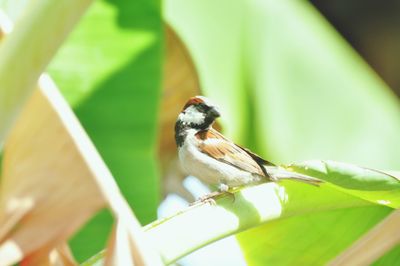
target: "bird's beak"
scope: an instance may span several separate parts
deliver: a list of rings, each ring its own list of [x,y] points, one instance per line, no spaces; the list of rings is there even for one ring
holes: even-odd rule
[[[215,107],[214,107],[210,109],[210,114],[215,118],[219,117],[221,116],[219,110]]]

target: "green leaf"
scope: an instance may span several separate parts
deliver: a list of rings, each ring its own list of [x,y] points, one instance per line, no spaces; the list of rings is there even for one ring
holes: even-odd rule
[[[391,209],[380,207],[361,207],[326,211],[297,216],[275,221],[238,234],[237,237],[244,248],[244,255],[248,265],[324,265],[337,254],[341,252],[343,248],[352,245],[353,239],[357,239],[369,230],[368,229],[390,213]]]
[[[236,190],[234,196],[229,194],[216,199],[216,205],[210,205],[206,203],[191,207],[172,216],[152,223],[145,228],[146,232],[167,264],[172,263],[181,257],[205,245],[232,234],[239,233],[238,237],[246,247],[245,254],[250,264],[258,265],[267,263],[285,265],[307,263],[324,264],[344,247],[351,244],[354,238],[359,237],[373,225],[390,212],[390,208],[377,205],[338,190],[336,186],[326,183],[316,186],[290,181],[283,181],[278,184],[274,183],[267,183],[251,187],[246,187]],[[323,245],[314,246],[314,242],[322,242],[321,238],[333,240]],[[313,248],[304,254],[304,246],[313,246]],[[357,223],[357,228],[349,227],[348,223]],[[294,232],[288,236],[285,230]],[[335,226],[338,230],[328,230]],[[359,222],[361,216],[364,222]],[[287,246],[288,241],[293,245]],[[309,235],[304,233],[315,232]]]
[[[114,176],[119,186],[139,220],[143,223],[147,223],[155,219],[159,198],[159,183],[156,157],[157,107],[160,100],[161,68],[162,58],[161,54],[163,40],[159,1],[122,1],[96,1],[54,59],[48,70],[73,108],[82,124]],[[72,249],[79,261],[88,258],[103,248],[112,222],[109,214],[101,213],[96,217],[80,232],[72,240]]]
[[[255,143],[261,154],[271,161],[280,163],[305,160],[311,158],[328,159],[353,163],[379,169],[397,169],[400,152],[400,110],[398,101],[386,86],[307,1],[242,0],[234,3],[227,1],[198,1],[166,0],[166,16],[185,41],[194,58],[204,90],[208,95],[227,106],[223,115],[228,132],[253,132],[253,139],[244,140],[245,134],[231,134],[238,143]],[[322,264],[336,255],[387,214],[391,210],[385,207],[368,208],[368,213],[362,215],[356,210],[341,210],[321,213],[315,221],[319,230],[304,226],[308,219],[301,217],[291,217],[293,226],[277,221],[271,230],[259,228],[259,234],[242,233],[240,237],[241,246],[250,265],[281,264]],[[350,193],[351,187],[359,189],[350,195],[398,207],[397,185],[392,178],[367,171],[368,181],[363,181],[356,175],[350,180],[340,180],[346,176],[346,170],[329,177],[330,181],[347,188],[335,188]],[[365,231],[343,234],[344,240],[331,249],[329,245],[322,245],[319,237],[324,238],[324,244],[336,241],[335,232],[344,232],[356,224]],[[368,191],[376,184],[381,191]],[[265,249],[274,245],[279,244],[280,249]],[[237,121],[247,117],[250,121]],[[322,260],[315,259],[323,253]],[[297,248],[292,252],[294,242]],[[275,229],[282,234],[274,234]]]
[[[145,227],[146,233],[167,264],[171,263],[195,250],[229,235],[239,233],[238,238],[245,247],[245,255],[250,264],[306,264],[311,263],[324,264],[345,246],[349,246],[353,240],[365,233],[368,229],[392,210],[379,201],[380,206],[374,201],[359,197],[348,189],[324,181],[318,186],[302,183],[291,180],[285,180],[278,183],[270,182],[255,186],[249,186],[237,189],[216,198],[216,205],[201,203],[188,208],[170,217],[156,221]],[[366,177],[359,176],[362,168],[341,163],[325,162],[333,170],[323,175],[312,169],[305,174],[317,173],[322,180],[329,180],[329,175],[337,176],[337,172],[347,172],[345,177],[353,180],[355,176],[367,182],[372,170],[365,171]],[[333,240],[324,245],[313,246],[320,238]],[[304,254],[304,246],[312,246],[314,250]],[[294,243],[292,238],[296,238],[295,246],[287,247],[288,241]],[[386,202],[391,199],[385,194],[381,196]],[[260,256],[266,248],[268,249],[268,255]],[[357,227],[346,226],[350,223],[357,223]],[[313,164],[302,163],[298,165],[316,165],[315,161]],[[288,235],[286,230],[294,232]],[[383,173],[381,178],[387,178]],[[374,191],[372,185],[369,191]],[[338,230],[328,230],[334,227]]]
[[[167,264],[173,262],[179,258],[205,245],[222,238],[274,220],[293,216],[323,212],[329,210],[345,209],[372,205],[372,203],[356,198],[337,190],[329,184],[324,184],[319,187],[290,181],[284,181],[279,184],[273,183],[267,183],[256,186],[243,188],[235,192],[234,199],[228,194],[216,200],[217,205],[202,204],[191,207],[168,218],[152,223],[145,228],[147,234]],[[259,236],[257,241],[252,242],[260,242]],[[386,207],[377,207],[386,209]]]
[[[380,204],[396,208],[400,208],[400,180],[396,177],[380,171],[359,167],[353,165],[331,161],[311,161],[309,162],[292,164],[287,168],[290,170],[322,179],[338,186],[338,189],[355,196]]]
[[[346,163],[330,161],[309,161],[307,162],[290,164],[287,169],[322,179],[347,189],[374,191],[378,190],[381,191],[399,189],[400,187],[400,180],[394,176],[381,171],[360,167]]]

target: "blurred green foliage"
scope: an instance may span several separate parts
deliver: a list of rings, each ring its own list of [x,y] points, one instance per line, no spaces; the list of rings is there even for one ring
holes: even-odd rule
[[[200,1],[166,0],[166,17],[186,42],[198,68],[201,83],[205,93],[223,105],[224,125],[228,132],[238,143],[255,143],[260,153],[273,162],[282,163],[312,159],[329,159],[348,162],[380,169],[399,169],[400,143],[400,107],[398,101],[387,87],[351,48],[307,1],[273,0],[214,1],[204,0]],[[336,255],[390,212],[390,208],[377,206],[365,209],[351,209],[294,217],[239,234],[239,239],[249,265],[323,264]],[[250,131],[255,131],[256,141],[245,139],[255,134]],[[250,101],[253,105],[249,112],[248,105]],[[330,245],[320,244],[322,240]],[[244,123],[242,119],[253,121]],[[339,235],[342,241],[337,241]]]
[[[49,66],[48,70],[71,105],[82,124],[115,178],[125,197],[140,221],[145,224],[156,219],[156,212],[159,201],[159,181],[156,155],[157,115],[161,92],[161,68],[163,37],[159,1],[121,1],[97,1],[92,5]],[[72,248],[79,261],[88,258],[103,248],[112,222],[111,216],[106,212],[101,212],[72,239]]]

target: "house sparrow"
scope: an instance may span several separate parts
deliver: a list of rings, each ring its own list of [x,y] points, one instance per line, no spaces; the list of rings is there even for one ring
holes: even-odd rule
[[[296,173],[290,172],[264,159],[249,150],[234,143],[212,128],[212,126],[216,118],[220,117],[220,113],[217,107],[211,103],[208,99],[202,96],[197,96],[189,99],[179,115],[175,125],[175,138],[182,167],[188,174],[192,175],[209,184],[218,185],[220,192],[226,192],[229,188],[270,181],[277,181],[281,179],[293,179],[316,185],[320,182],[320,180]]]

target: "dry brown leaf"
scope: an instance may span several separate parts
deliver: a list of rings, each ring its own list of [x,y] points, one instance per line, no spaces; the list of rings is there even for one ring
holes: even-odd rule
[[[166,51],[163,69],[163,94],[159,117],[160,130],[159,139],[159,153],[162,161],[166,157],[176,153],[176,146],[174,136],[174,126],[178,115],[189,98],[201,94],[199,82],[198,74],[190,55],[185,45],[173,29],[168,24],[165,27]],[[216,128],[220,129],[219,124]]]
[[[138,248],[135,243],[130,236],[134,234],[131,232],[131,228],[126,226],[125,224],[120,221],[114,227],[107,249],[106,259],[104,265],[107,266],[122,265],[126,266],[141,265],[154,265],[153,262],[147,261],[143,261],[142,257],[137,253],[139,249]],[[156,262],[159,265],[163,265]]]
[[[78,265],[74,259],[70,250],[67,243],[63,243],[58,247],[54,249],[49,253],[45,251],[41,254],[36,253],[23,259],[20,264],[22,266],[35,266],[33,265],[40,266],[71,266]],[[40,259],[44,257],[46,259]]]
[[[99,209],[108,205],[119,223],[124,224],[127,233],[117,235],[117,240],[127,238],[131,244],[130,254],[137,260],[146,262],[145,265],[162,265],[159,256],[153,252],[143,233],[140,225],[127,205],[110,173],[72,112],[49,78],[42,78],[40,84],[40,89],[36,91],[22,112],[6,143],[3,162],[3,174],[0,190],[0,228],[2,228],[0,236],[0,262],[9,265],[17,262],[24,258],[28,258],[29,265],[36,265],[46,262],[54,247],[62,243]],[[119,244],[117,249],[124,249]]]
[[[176,153],[176,147],[174,137],[174,125],[177,117],[187,99],[200,93],[199,84],[196,70],[186,48],[172,28],[167,25],[165,27],[166,48],[165,61],[163,71],[163,94],[159,118],[160,116],[160,133],[159,148],[161,160]]]
[[[78,143],[74,138],[78,136],[72,131],[79,131],[84,135],[82,128],[70,129],[71,125],[75,126],[80,125],[55,88],[49,88],[46,84],[42,84],[41,89],[36,90],[18,119],[5,144],[0,192],[0,255],[0,261],[6,265],[14,263],[26,256],[36,252],[49,253],[53,248],[66,239],[97,211],[106,205],[104,198],[96,183],[92,167],[84,156]]]
[[[120,266],[131,265],[142,265],[159,266],[164,265],[159,254],[155,252],[152,244],[148,238],[144,233],[140,224],[131,211],[126,201],[121,197],[114,197],[114,207],[112,207],[116,221],[116,226],[111,234],[105,257],[106,265]]]
[[[163,194],[164,196],[170,193],[177,193],[191,202],[193,199],[192,195],[183,187],[182,182],[186,176],[181,170],[177,158],[177,152],[174,135],[174,126],[177,117],[187,99],[195,95],[200,94],[199,83],[197,73],[191,58],[184,44],[170,26],[165,25],[166,51],[163,72],[163,94],[159,118],[159,157],[161,162],[163,178]]]
[[[9,265],[25,258],[26,265],[36,265],[47,262],[52,253],[53,248],[62,243],[99,209],[108,205],[119,223],[124,224],[125,233],[117,235],[117,242],[125,241],[118,238],[128,239],[131,244],[130,253],[135,260],[144,261],[146,265],[162,265],[158,255],[152,251],[144,236],[140,225],[128,207],[109,171],[103,162],[72,112],[49,78],[42,78],[38,89],[25,107],[10,134],[5,146],[3,162],[3,173],[0,190],[0,259],[1,265]],[[124,249],[119,244],[116,249]]]

